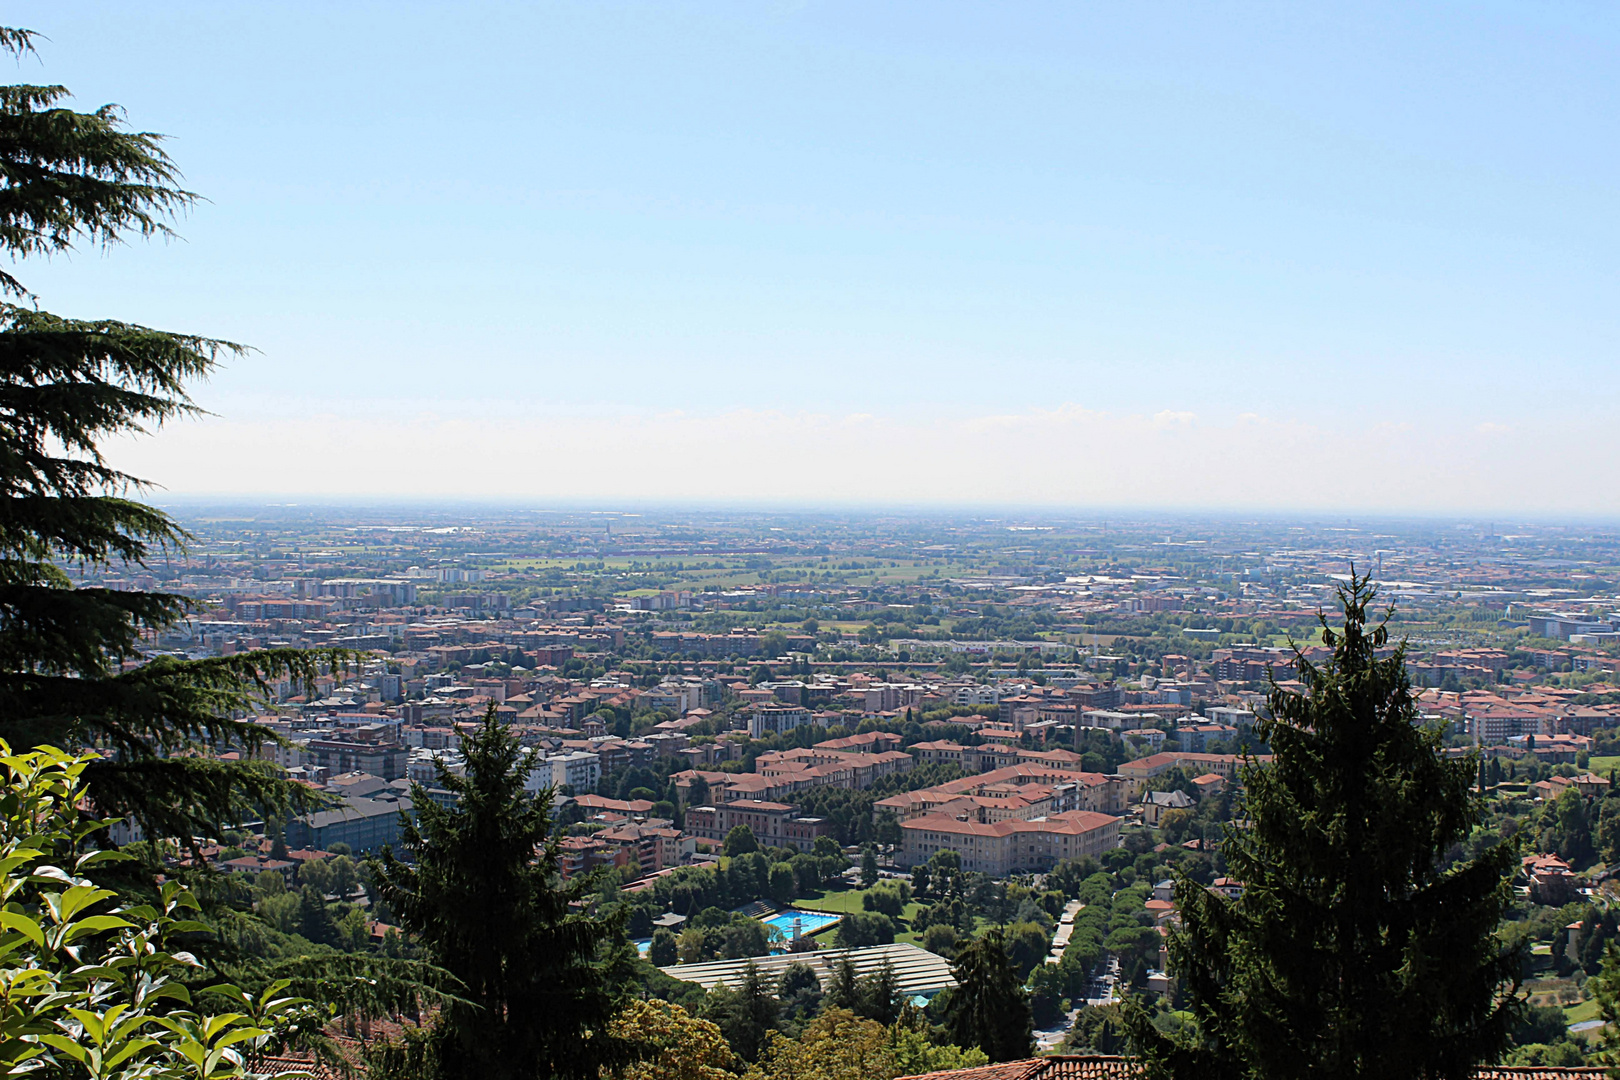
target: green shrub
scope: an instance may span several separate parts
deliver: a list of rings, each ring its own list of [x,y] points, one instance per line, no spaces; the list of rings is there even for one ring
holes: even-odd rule
[[[209,929],[187,915],[199,909],[193,895],[177,881],[162,883],[156,904],[118,905],[113,891],[93,885],[85,875],[94,866],[130,858],[113,850],[85,850],[88,838],[112,824],[81,812],[86,796],[82,773],[97,755],[73,756],[49,747],[16,754],[0,739],[0,903],[5,909],[0,931],[0,1060],[11,1075],[40,1069],[42,1075],[88,1075],[100,1080],[145,1080],[152,1077],[222,1080],[243,1076],[251,1058],[277,1050],[295,1033],[316,1028],[323,1017],[304,999],[280,996],[288,983],[276,982],[257,998],[225,983],[192,994],[183,982],[201,966],[189,953],[169,950],[171,936]],[[199,1003],[214,1001],[225,1008],[217,1012]]]

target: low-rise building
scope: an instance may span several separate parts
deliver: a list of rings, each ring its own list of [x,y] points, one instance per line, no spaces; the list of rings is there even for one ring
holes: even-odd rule
[[[1180,748],[1185,751],[1196,752],[1206,752],[1211,742],[1225,742],[1235,738],[1239,734],[1237,728],[1223,724],[1211,723],[1187,723],[1177,725],[1176,735]]]
[[[1163,820],[1164,815],[1174,810],[1190,810],[1196,805],[1195,800],[1180,789],[1171,791],[1151,791],[1144,794],[1142,800],[1143,819],[1146,824],[1156,826]]]
[[[344,843],[355,853],[375,851],[386,845],[399,844],[402,834],[401,814],[412,815],[412,803],[408,797],[378,798],[350,797],[338,808],[307,814],[289,821],[285,829],[285,842],[289,847],[329,850],[335,844]]]

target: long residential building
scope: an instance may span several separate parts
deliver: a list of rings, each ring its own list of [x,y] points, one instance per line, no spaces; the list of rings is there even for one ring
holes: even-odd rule
[[[1034,764],[1018,764],[889,797],[874,803],[874,813],[891,812],[902,821],[933,812],[964,797],[987,799],[1019,799],[1032,809],[1025,817],[1079,810],[1103,813],[1123,813],[1130,805],[1134,790],[1130,784],[1117,777]]]
[[[961,857],[963,869],[999,876],[1021,871],[1046,871],[1060,860],[1099,855],[1120,845],[1120,818],[1105,814],[1079,810],[1028,820],[1013,819],[990,822],[963,820],[944,814],[927,814],[901,823],[902,841],[898,859],[905,867],[923,864],[937,851],[953,850]]]
[[[686,831],[702,841],[721,842],[736,826],[747,826],[762,846],[789,847],[804,852],[811,851],[818,836],[831,835],[831,824],[825,818],[801,816],[797,808],[789,804],[754,800],[736,800],[715,806],[695,806],[687,808],[685,822]]]
[[[670,778],[675,784],[681,805],[687,805],[691,801],[689,796],[693,786],[700,778],[709,789],[708,799],[702,801],[718,805],[739,800],[782,801],[796,790],[792,778],[772,777],[757,773],[737,773],[701,770],[685,770],[671,774]]]
[[[1246,758],[1240,755],[1199,753],[1175,751],[1159,753],[1119,765],[1119,775],[1139,784],[1179,767],[1193,775],[1214,773],[1228,779],[1235,779]],[[1270,755],[1257,755],[1248,759],[1261,764],[1271,761]]]
[[[854,752],[813,747],[770,752],[758,756],[753,769],[759,774],[791,781],[795,790],[818,786],[865,789],[883,777],[912,770],[917,760],[913,755],[896,750],[873,753]]]
[[[285,828],[285,842],[293,849],[325,850],[337,843],[347,844],[355,854],[375,851],[386,845],[398,845],[403,834],[402,815],[414,816],[411,800],[405,797],[372,798],[350,797],[335,808],[303,815],[288,822]]]
[[[965,746],[952,741],[940,740],[913,744],[907,751],[920,765],[943,764],[956,764],[968,773],[981,773],[1016,765],[1033,765],[1080,771],[1083,759],[1081,755],[1065,749],[1035,750],[1012,745],[983,744],[974,746]]]

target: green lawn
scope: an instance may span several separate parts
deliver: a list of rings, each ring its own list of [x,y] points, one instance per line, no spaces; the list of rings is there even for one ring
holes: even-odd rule
[[[1599,1002],[1595,998],[1565,1007],[1566,1024],[1574,1024],[1599,1018]]]
[[[797,899],[792,906],[806,910],[846,914],[863,911],[864,888],[839,891],[825,892],[815,897]],[[898,931],[895,942],[918,944],[918,936],[910,931],[910,924],[923,905],[916,901],[911,901],[903,909]],[[837,929],[836,925],[820,931],[812,936],[825,947],[833,945]]]
[[[1610,770],[1620,768],[1620,755],[1613,755],[1609,756],[1596,756],[1589,758],[1588,769],[1598,775],[1606,777]]]
[[[858,912],[863,910],[862,900],[865,890],[859,889],[837,891],[825,891],[815,897],[797,899],[793,902],[793,906],[807,910],[842,913]]]
[[[806,910],[848,914],[864,910],[862,905],[863,889],[851,889],[839,891],[822,892],[816,896],[794,900],[793,906]],[[896,943],[920,944],[920,936],[911,930],[911,924],[924,904],[914,900],[904,906],[895,939]],[[837,929],[836,924],[812,935],[823,947],[833,947]],[[976,921],[973,936],[977,936],[993,925],[981,915]]]

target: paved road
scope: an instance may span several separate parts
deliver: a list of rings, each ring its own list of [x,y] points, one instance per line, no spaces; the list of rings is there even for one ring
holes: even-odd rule
[[[1092,975],[1088,982],[1086,993],[1087,1004],[1093,1006],[1113,1004],[1117,999],[1117,988],[1120,972],[1120,966],[1117,958],[1109,954],[1106,959]]]

